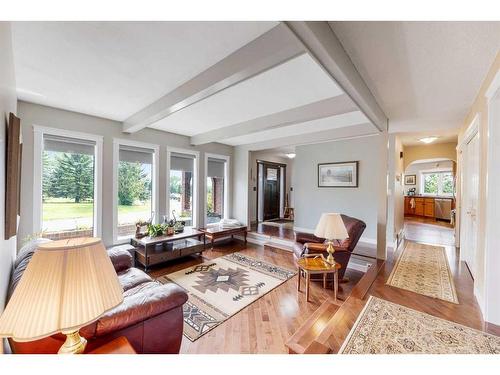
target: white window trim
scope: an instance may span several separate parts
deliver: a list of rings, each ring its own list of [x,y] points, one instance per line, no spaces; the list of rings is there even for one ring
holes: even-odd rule
[[[203,217],[202,221],[205,227],[207,224],[206,220],[207,214],[207,198],[206,200],[207,192],[207,178],[208,158],[214,158],[220,159],[226,161],[225,166],[224,191],[224,206],[223,219],[229,218],[229,192],[230,170],[230,156],[226,155],[210,153],[205,153],[204,162],[204,175],[203,184],[204,188],[203,205]]]
[[[198,190],[199,182],[199,164],[200,152],[198,151],[187,149],[172,147],[167,146],[167,157],[166,190],[166,205],[165,205],[167,217],[170,219],[170,176],[171,154],[174,153],[180,153],[189,155],[193,155],[195,158],[193,178],[193,184],[192,198],[193,202],[192,213],[192,227],[197,228],[199,212],[198,208],[199,198]]]
[[[121,244],[129,242],[130,237],[118,239],[118,233],[117,229],[118,223],[118,174],[119,152],[120,145],[150,149],[154,151],[153,157],[152,176],[153,180],[152,187],[152,209],[155,214],[155,222],[159,223],[159,156],[160,146],[156,144],[145,143],[126,139],[113,138],[113,174],[112,178],[113,184],[113,244]]]
[[[438,185],[438,193],[436,194],[429,193],[425,193],[424,189],[425,185],[424,175],[426,174],[439,173],[452,173],[454,172],[450,169],[428,169],[430,170],[425,170],[419,171],[420,177],[420,187],[421,195],[432,197],[438,196],[449,197],[453,197],[453,194],[443,193],[439,194],[439,182]]]
[[[42,193],[43,149],[44,151],[43,141],[44,135],[54,135],[81,140],[91,141],[96,142],[94,158],[94,190],[93,235],[96,237],[102,237],[102,171],[103,137],[98,135],[36,125],[33,125],[34,137],[34,145],[33,150],[34,154],[33,179],[33,231],[41,231],[43,222]]]

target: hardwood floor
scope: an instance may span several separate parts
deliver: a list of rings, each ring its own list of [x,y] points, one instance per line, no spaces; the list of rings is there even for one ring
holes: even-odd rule
[[[343,303],[341,307],[329,315],[323,314],[320,319],[322,330],[316,333],[310,342],[299,337],[288,343],[291,352],[306,353],[311,353],[310,347],[315,348],[321,353],[329,352],[334,353],[338,352],[370,295],[374,296],[444,319],[500,336],[500,327],[483,322],[479,306],[473,294],[473,280],[465,264],[459,260],[458,250],[454,246],[444,245],[447,255],[459,299],[459,304],[455,304],[386,285],[387,280],[391,272],[402,247],[395,253],[388,254],[388,261],[378,261],[375,267],[369,270],[353,290],[349,298]],[[438,235],[441,228],[438,226],[421,228],[417,226],[429,224],[412,222],[416,227],[415,234],[420,242],[431,243]],[[327,309],[322,305],[323,310]]]
[[[273,290],[194,342],[184,337],[181,348],[181,353],[288,353],[285,343],[291,336],[321,305],[325,301],[334,295],[331,289],[322,289],[322,282],[313,282],[311,286],[310,302],[306,303],[304,291],[297,293],[297,275],[291,279]],[[149,274],[153,277],[158,277],[200,263],[205,259],[212,259],[235,251],[285,267],[294,269],[295,265],[292,253],[279,249],[248,244],[246,246],[239,240],[218,245],[212,250],[208,250],[203,253],[203,258],[196,256],[168,263],[166,267],[152,268]],[[353,287],[364,274],[355,270],[348,269],[346,273],[351,282],[339,285],[339,298],[344,299],[349,295]]]
[[[286,228],[275,226],[267,225],[264,223],[257,224],[253,224],[251,227],[251,231],[261,234],[279,238],[283,239],[294,240],[295,236],[293,228]]]
[[[494,334],[500,335],[500,327],[485,323],[482,319],[479,307],[473,293],[473,281],[465,264],[459,261],[457,249],[453,246],[440,244],[445,247],[459,299],[458,305],[385,285],[401,248],[395,254],[389,253],[387,261],[377,260],[366,274],[350,269],[346,273],[351,282],[340,285],[340,298],[346,300],[333,303],[331,290],[323,289],[321,283],[314,283],[311,287],[311,302],[306,303],[304,292],[299,293],[296,289],[297,276],[279,286],[220,325],[193,343],[184,337],[181,348],[181,353],[285,353],[289,351],[303,353],[336,353],[347,336],[368,298],[371,295],[451,321]],[[204,252],[203,257],[195,257],[175,261],[164,267],[152,269],[150,273],[154,278],[200,263],[205,259],[212,259],[236,251],[285,267],[295,268],[293,255],[287,251],[270,247],[264,247],[235,241],[217,244],[215,248]],[[426,243],[433,243],[440,236],[443,229],[451,229],[444,226],[435,226],[411,220],[405,224],[412,226],[409,231],[416,240]]]
[[[419,242],[424,242],[439,245],[455,246],[455,236],[454,229],[448,222],[442,221],[435,221],[437,220],[421,217],[414,217],[410,216],[405,218],[405,235],[406,239]]]

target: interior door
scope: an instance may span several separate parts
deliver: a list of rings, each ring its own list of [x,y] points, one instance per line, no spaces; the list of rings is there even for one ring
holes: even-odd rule
[[[461,245],[463,259],[466,263],[473,277],[475,277],[476,271],[476,257],[477,235],[477,209],[479,189],[479,154],[478,135],[476,134],[470,140],[465,149],[465,168],[464,179],[465,185],[463,210],[464,226],[463,228],[465,237]]]
[[[263,181],[263,212],[264,220],[278,219],[280,216],[280,167],[272,165],[264,164],[263,167],[264,176]]]

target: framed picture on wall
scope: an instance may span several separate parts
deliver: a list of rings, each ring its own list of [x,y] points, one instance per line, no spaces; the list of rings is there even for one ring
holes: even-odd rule
[[[405,185],[416,185],[416,175],[405,175]]]
[[[318,187],[358,187],[358,161],[351,161],[347,162],[322,163],[318,164]]]

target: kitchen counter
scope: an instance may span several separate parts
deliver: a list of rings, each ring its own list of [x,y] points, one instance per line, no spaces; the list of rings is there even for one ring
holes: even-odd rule
[[[438,196],[420,195],[405,195],[405,197],[412,198],[425,198],[442,199],[455,199],[455,197],[445,196]]]

